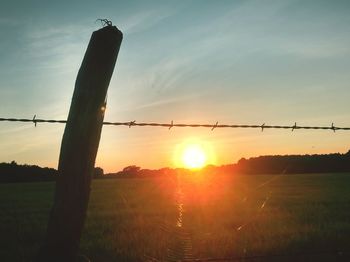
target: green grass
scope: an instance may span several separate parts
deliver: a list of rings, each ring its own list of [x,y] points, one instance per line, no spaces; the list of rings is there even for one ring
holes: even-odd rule
[[[254,261],[291,261],[302,260],[333,261],[336,257],[322,252],[341,250],[349,252],[350,246],[350,174],[312,174],[314,175],[247,176],[185,177],[173,178],[93,180],[88,216],[81,244],[81,252],[94,261],[146,261],[152,257],[160,261],[166,261],[196,258],[273,255],[274,256]],[[31,261],[43,240],[54,189],[54,183],[27,183],[23,184],[0,184],[0,261]],[[322,253],[318,255],[293,257],[286,255],[297,253]]]

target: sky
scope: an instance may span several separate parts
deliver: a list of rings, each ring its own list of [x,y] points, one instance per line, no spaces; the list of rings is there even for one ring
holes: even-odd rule
[[[105,121],[162,122],[166,123],[245,124],[316,125],[350,127],[350,100],[350,1],[345,1],[271,0],[261,1],[107,1],[2,1],[0,12],[0,117],[36,118],[67,119],[76,76],[92,32],[102,27],[95,19],[107,18],[123,32],[124,37],[108,92],[108,102]],[[173,167],[176,147],[193,140],[207,145],[213,153],[212,164],[234,163],[242,157],[277,154],[346,153],[350,148],[350,131],[282,130],[234,129],[196,129],[133,127],[116,127],[104,126],[96,163],[107,172],[115,172],[132,163],[147,168]],[[0,122],[0,162],[14,161],[56,168],[64,128],[63,124],[37,124]]]

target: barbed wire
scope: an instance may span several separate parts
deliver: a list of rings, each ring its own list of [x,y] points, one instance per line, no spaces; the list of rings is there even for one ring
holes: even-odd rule
[[[254,124],[250,125],[244,124],[220,124],[217,122],[214,124],[199,124],[195,123],[193,124],[175,123],[172,121],[169,123],[143,122],[136,122],[136,120],[125,122],[103,122],[103,125],[120,126],[127,126],[130,128],[134,126],[164,127],[170,129],[174,127],[186,127],[195,128],[199,127],[204,128],[211,128],[212,131],[217,128],[244,128],[261,129],[262,132],[265,129],[290,129],[293,131],[298,129],[321,130],[333,130],[331,131],[343,130],[347,131],[350,130],[350,127],[336,127],[333,122],[330,126],[305,126],[297,125],[296,121],[293,125],[267,125],[264,123],[260,125]],[[0,122],[29,122],[34,123],[35,127],[39,123],[67,123],[67,120],[41,119],[36,118],[36,114],[32,119],[14,118],[0,118]]]

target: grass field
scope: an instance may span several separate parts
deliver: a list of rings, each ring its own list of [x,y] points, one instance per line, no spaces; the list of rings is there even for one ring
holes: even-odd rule
[[[201,258],[246,257],[243,261],[309,261],[313,259],[320,261],[349,261],[350,239],[350,174],[311,174],[306,175],[286,175],[230,176],[202,177],[198,176],[188,177],[136,179],[109,179],[93,181],[88,216],[81,244],[82,253],[88,256],[93,261],[171,261]],[[31,261],[43,240],[49,211],[53,195],[54,183],[26,183],[24,184],[0,184],[0,261]],[[248,258],[256,256],[254,260]]]

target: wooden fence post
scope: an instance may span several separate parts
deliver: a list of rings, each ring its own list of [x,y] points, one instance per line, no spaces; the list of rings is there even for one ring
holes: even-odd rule
[[[77,77],[69,113],[62,141],[58,169],[58,178],[56,184],[54,202],[49,219],[45,244],[39,253],[37,261],[68,262],[78,261],[79,244],[87,210],[90,192],[90,186],[103,123],[107,90],[114,68],[123,36],[117,28],[110,24],[96,31],[92,35]]]

